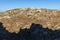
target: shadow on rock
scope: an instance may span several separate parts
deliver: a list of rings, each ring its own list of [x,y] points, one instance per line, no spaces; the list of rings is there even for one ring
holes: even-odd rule
[[[17,34],[15,33],[11,33],[9,32],[4,28],[2,23],[0,21],[0,40],[60,40],[60,30],[54,30],[54,31],[50,29],[46,28],[42,28],[42,25],[33,23],[32,24],[30,28],[31,29],[24,28],[26,29],[20,29],[20,30]]]

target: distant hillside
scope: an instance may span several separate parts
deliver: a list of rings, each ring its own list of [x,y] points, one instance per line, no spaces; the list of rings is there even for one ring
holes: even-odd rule
[[[10,10],[4,12],[0,12],[0,23],[1,21],[6,29],[7,30],[11,32],[18,32],[20,28],[24,29],[25,28],[29,28],[32,23],[42,24],[43,26],[43,28],[47,28],[48,27],[50,29],[55,30],[60,29],[60,10],[52,10],[48,9],[36,8],[20,8],[16,9]]]

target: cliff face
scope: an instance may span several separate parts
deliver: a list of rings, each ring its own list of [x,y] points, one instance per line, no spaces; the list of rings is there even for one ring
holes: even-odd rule
[[[17,33],[21,27],[23,29],[26,28],[30,28],[30,25],[33,23],[42,24],[43,26],[43,28],[47,28],[48,27],[50,29],[55,30],[60,29],[60,10],[51,10],[47,9],[33,8],[18,8],[20,9],[7,10],[9,11],[1,12],[0,15],[0,22],[2,22],[7,31],[8,30],[10,32],[16,32]]]

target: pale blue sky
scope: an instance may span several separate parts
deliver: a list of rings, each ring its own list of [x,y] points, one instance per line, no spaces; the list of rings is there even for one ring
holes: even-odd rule
[[[17,8],[28,8],[32,7],[39,8],[45,8],[52,9],[56,9],[60,10],[60,0],[0,0],[0,11],[4,11]]]

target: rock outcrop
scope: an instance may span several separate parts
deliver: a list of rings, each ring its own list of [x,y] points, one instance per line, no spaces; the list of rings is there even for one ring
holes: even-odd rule
[[[1,12],[0,15],[0,22],[2,22],[7,31],[8,30],[10,32],[17,32],[15,33],[19,32],[20,27],[22,29],[26,28],[30,28],[30,27],[32,23],[41,24],[43,25],[43,28],[47,28],[48,27],[50,29],[55,30],[60,29],[60,10],[53,10],[47,9],[33,8],[20,8],[16,9],[10,10],[3,12]]]

